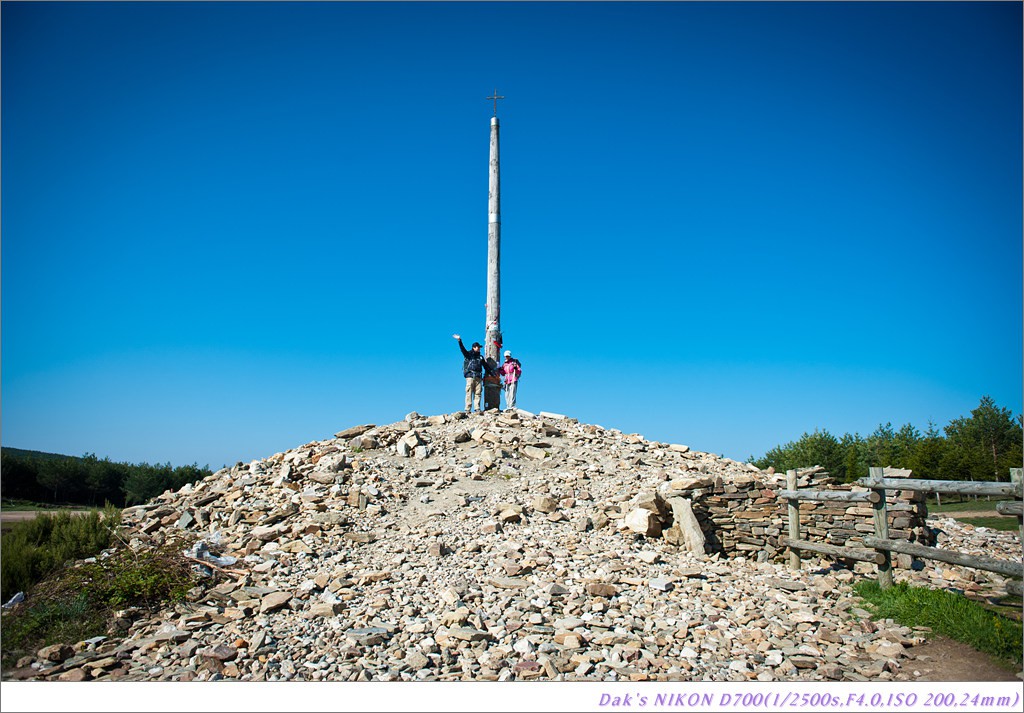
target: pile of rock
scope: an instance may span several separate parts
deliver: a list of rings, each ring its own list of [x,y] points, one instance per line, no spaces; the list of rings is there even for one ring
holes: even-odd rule
[[[793,573],[775,559],[778,477],[742,463],[547,413],[498,412],[423,417],[413,412],[395,424],[359,426],[265,459],[221,470],[203,481],[123,512],[129,546],[138,550],[177,540],[205,578],[185,602],[151,616],[122,612],[119,627],[124,636],[47,649],[22,661],[14,676],[70,680],[596,680],[913,680],[913,648],[926,633],[869,620],[850,589],[857,573],[828,564]],[[753,512],[764,513],[766,525],[742,524]]]

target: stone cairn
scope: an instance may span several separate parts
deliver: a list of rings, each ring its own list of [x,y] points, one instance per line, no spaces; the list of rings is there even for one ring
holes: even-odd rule
[[[155,613],[119,611],[110,636],[48,647],[20,661],[5,678],[60,680],[158,680],[329,681],[476,680],[643,681],[914,680],[914,650],[928,632],[871,620],[852,593],[852,583],[872,569],[843,568],[828,560],[794,573],[786,568],[778,539],[786,530],[782,477],[744,463],[552,414],[508,411],[423,417],[414,412],[392,425],[361,425],[261,460],[236,465],[123,513],[123,546],[136,551],[176,542],[201,578],[186,600]],[[839,545],[869,533],[870,519],[860,508],[806,503],[800,506],[804,532]],[[908,568],[899,576],[1000,592],[1006,581],[998,575],[948,566],[936,580]],[[890,534],[929,542],[922,503],[893,500]],[[1019,557],[1015,533],[986,532],[985,552]],[[967,550],[968,539],[953,521],[943,521],[938,545]],[[808,470],[800,485],[823,488],[826,475]]]

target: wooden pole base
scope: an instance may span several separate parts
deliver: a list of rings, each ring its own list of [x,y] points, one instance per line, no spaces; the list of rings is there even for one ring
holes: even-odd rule
[[[484,384],[484,410],[500,409],[500,401],[501,389],[500,385],[488,384]]]

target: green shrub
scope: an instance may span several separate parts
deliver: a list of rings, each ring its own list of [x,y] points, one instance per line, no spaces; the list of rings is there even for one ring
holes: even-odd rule
[[[25,591],[32,585],[67,562],[95,555],[111,545],[113,534],[120,522],[120,511],[108,506],[102,513],[95,511],[82,515],[62,511],[54,514],[39,514],[34,519],[16,523],[0,540],[0,598],[6,601],[19,591]]]
[[[3,664],[5,668],[14,665],[19,657],[52,643],[74,643],[93,636],[109,635],[108,626],[117,610],[131,607],[152,610],[169,601],[183,601],[194,582],[189,562],[182,557],[183,542],[175,542],[158,549],[135,552],[129,549],[118,550],[89,562],[80,562],[60,569],[27,590],[25,601],[3,617]]]
[[[192,583],[189,565],[183,560],[179,549],[168,550],[164,549],[137,554],[130,552],[122,552],[113,557],[83,567],[83,574],[89,578],[92,598],[98,603],[114,609],[130,606],[153,606],[165,601],[183,601]]]
[[[961,595],[949,591],[909,586],[903,581],[883,591],[875,580],[863,580],[854,586],[855,592],[867,602],[867,608],[878,618],[891,618],[906,626],[925,626],[937,633],[965,643],[980,651],[989,653],[1006,662],[1018,665],[1022,662],[1022,642],[1024,631],[1021,624],[991,611]]]

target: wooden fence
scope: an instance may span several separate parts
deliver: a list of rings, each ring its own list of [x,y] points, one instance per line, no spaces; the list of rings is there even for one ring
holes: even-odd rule
[[[780,539],[789,549],[789,567],[797,571],[800,567],[800,551],[805,550],[840,558],[874,563],[877,567],[880,588],[888,588],[893,584],[891,552],[994,572],[1011,577],[1024,577],[1024,563],[1010,561],[940,549],[889,538],[886,491],[896,490],[932,493],[985,495],[1000,497],[1015,497],[1015,501],[998,502],[995,509],[1000,515],[1017,515],[1021,538],[1024,546],[1024,518],[1022,514],[1022,488],[1021,469],[1011,469],[1011,483],[928,480],[884,477],[884,468],[870,468],[870,476],[855,483],[870,488],[865,491],[800,490],[797,486],[797,471],[787,471],[787,489],[779,492],[778,498],[788,500],[789,537]],[[800,539],[799,501],[837,501],[870,503],[873,511],[874,535],[863,537],[864,549],[826,544]],[[1022,593],[1020,581],[1011,580],[1006,583],[1008,592],[1018,596]]]

